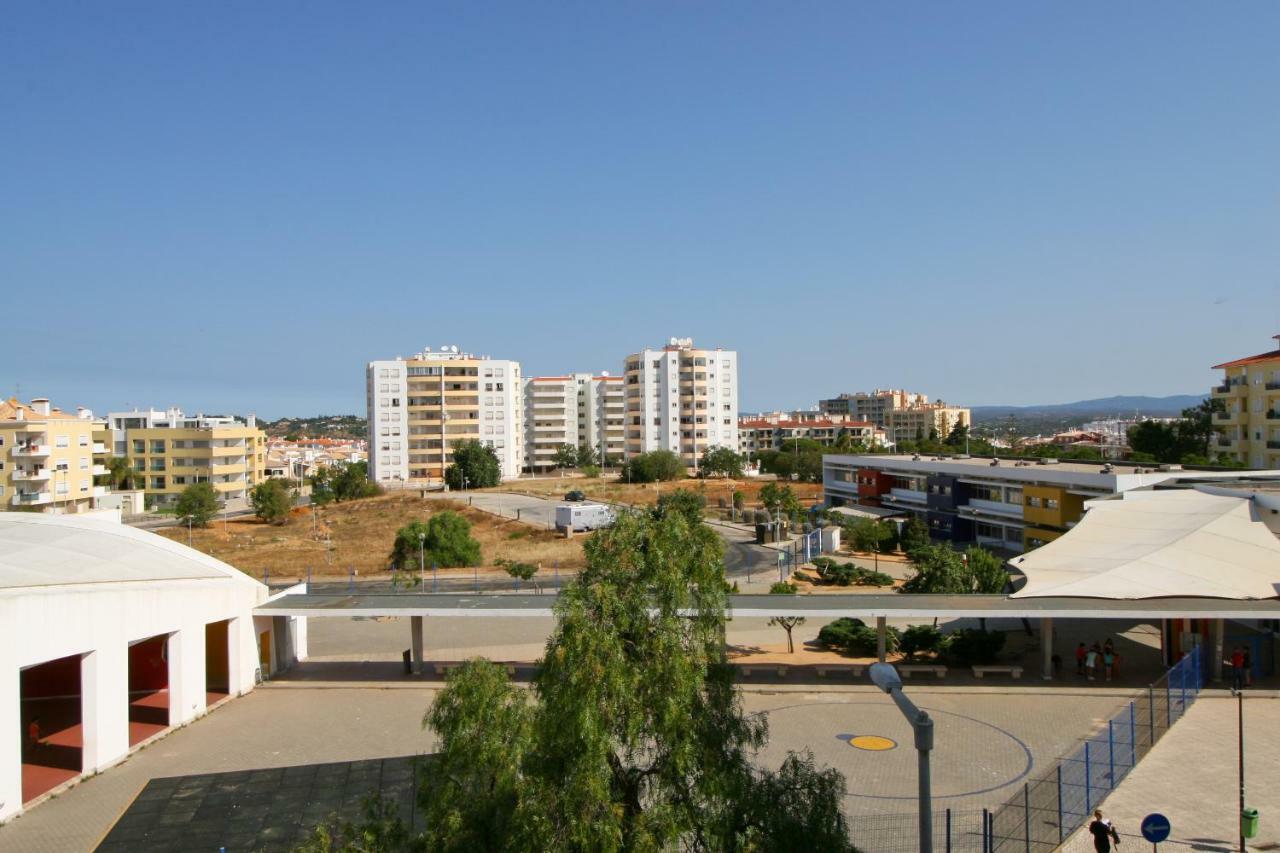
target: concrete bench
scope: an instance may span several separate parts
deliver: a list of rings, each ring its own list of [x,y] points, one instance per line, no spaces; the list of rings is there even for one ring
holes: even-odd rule
[[[779,678],[785,678],[789,670],[789,665],[767,664],[758,664],[754,665],[740,665],[740,671],[745,676],[751,676],[755,671],[760,670],[767,672],[775,672]]]
[[[1016,679],[1022,678],[1023,667],[1015,665],[973,665],[972,670],[975,678],[982,679],[986,673],[1007,674]]]
[[[827,664],[825,665],[817,665],[815,670],[818,677],[825,677],[830,673],[838,674],[843,673],[849,673],[855,678],[861,677],[865,669],[866,664]]]
[[[902,676],[907,677],[916,674],[932,674],[939,678],[944,678],[947,672],[947,667],[943,665],[909,664],[898,665],[898,670]]]

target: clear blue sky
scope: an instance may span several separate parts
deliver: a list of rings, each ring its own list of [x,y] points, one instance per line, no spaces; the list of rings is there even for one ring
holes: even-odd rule
[[[0,339],[0,391],[107,409],[134,403],[276,415],[363,411],[363,363],[445,343],[523,361],[526,374],[620,368],[624,354],[678,335],[740,351],[743,409],[807,405],[838,391],[898,385],[964,403],[1039,403],[1123,393],[1171,394],[1207,390],[1216,361],[1269,349],[1280,314],[1280,3],[1066,3],[132,3],[10,3],[0,33],[0,265],[5,323]]]

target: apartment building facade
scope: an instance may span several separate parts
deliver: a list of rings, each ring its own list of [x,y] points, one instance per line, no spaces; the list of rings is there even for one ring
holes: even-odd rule
[[[869,421],[884,430],[889,441],[894,442],[924,439],[936,434],[938,438],[946,438],[956,426],[971,426],[970,409],[950,405],[942,401],[929,402],[929,396],[898,389],[877,389],[872,392],[845,393],[819,402],[819,410],[826,414],[852,416],[859,420]]]
[[[171,505],[192,483],[207,482],[212,485],[220,501],[230,508],[247,507],[250,490],[265,479],[267,438],[252,414],[243,420],[232,416],[195,414],[189,416],[177,407],[164,410],[148,409],[108,413],[107,422],[113,454],[127,458],[133,468],[141,474],[143,491],[149,503],[159,506]]]
[[[627,456],[661,449],[676,452],[688,467],[695,467],[703,451],[715,447],[738,448],[738,359],[735,351],[696,348],[690,338],[672,338],[662,349],[646,349],[626,357],[624,373],[626,436],[625,444]]]
[[[776,450],[792,439],[805,439],[815,441],[825,446],[834,446],[843,436],[868,448],[883,442],[883,432],[869,422],[844,419],[841,415],[826,419],[817,418],[800,420],[767,417],[763,418],[740,418],[738,425],[739,444],[737,452],[747,455],[764,450]]]
[[[1211,480],[1238,475],[1184,471],[1178,466],[1145,467],[1104,463],[993,460],[984,458],[893,455],[826,455],[823,464],[824,502],[829,506],[889,507],[920,517],[927,523],[933,540],[963,545],[975,544],[1012,553],[1027,551],[1060,537],[1080,520],[1086,501],[1172,480]]]
[[[625,398],[621,378],[606,374],[574,373],[569,375],[530,377],[524,381],[525,470],[541,472],[555,468],[555,456],[560,447],[567,445],[577,448],[586,447],[592,451],[598,464],[604,464],[607,459],[619,459],[625,454],[624,413]]]
[[[0,507],[5,511],[21,510],[54,513],[83,513],[97,508],[97,501],[107,494],[107,487],[94,485],[94,477],[106,474],[107,438],[105,424],[83,408],[74,414],[54,408],[47,398],[35,398],[27,404],[11,398],[0,402]]]
[[[1280,468],[1280,348],[1216,365],[1214,369],[1223,371],[1223,382],[1212,389],[1212,398],[1221,402],[1225,410],[1214,415],[1216,453],[1230,456],[1251,468],[1268,469]]]
[[[458,442],[474,439],[495,450],[504,480],[518,476],[524,463],[524,426],[523,385],[519,362],[474,355],[452,346],[433,351],[427,348],[411,357],[368,362],[366,371],[369,471],[370,480],[385,485],[439,483],[452,459],[452,449]]]

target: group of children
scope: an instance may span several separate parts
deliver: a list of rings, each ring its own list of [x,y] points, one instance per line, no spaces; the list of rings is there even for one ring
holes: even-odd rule
[[[1095,642],[1090,648],[1083,642],[1079,643],[1075,652],[1077,668],[1077,675],[1086,676],[1090,680],[1096,680],[1097,676],[1105,674],[1105,681],[1111,681],[1113,676],[1118,673],[1119,656],[1115,652],[1112,641],[1109,637],[1101,646]]]

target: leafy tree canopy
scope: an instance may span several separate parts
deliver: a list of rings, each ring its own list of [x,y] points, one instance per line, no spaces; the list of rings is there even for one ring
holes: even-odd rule
[[[205,528],[220,509],[215,489],[207,480],[188,485],[179,496],[175,506],[176,516],[182,523]]]
[[[742,456],[727,447],[714,447],[704,451],[698,466],[699,472],[702,476],[721,476],[737,478],[743,476],[744,461]]]
[[[674,452],[667,450],[657,450],[646,453],[638,454],[628,459],[621,468],[620,481],[631,483],[647,483],[678,480],[686,475],[685,465]]]
[[[321,505],[374,496],[382,493],[382,488],[368,479],[367,463],[362,461],[319,468],[309,479],[312,488],[311,499],[314,504]]]
[[[453,447],[452,462],[446,469],[445,480],[450,489],[457,490],[469,488],[490,488],[498,485],[501,479],[501,466],[493,448],[483,445],[478,439],[462,440]],[[574,449],[569,445],[570,452]]]
[[[459,513],[447,510],[433,514],[427,521],[415,521],[400,528],[397,532],[389,560],[393,568],[409,568],[417,566],[420,556],[425,565],[443,567],[461,567],[479,565],[481,558],[480,544],[470,534],[470,523]]]
[[[272,478],[259,483],[251,490],[250,501],[256,516],[269,524],[284,524],[295,501],[292,492],[283,480]]]

